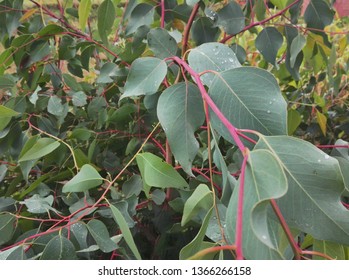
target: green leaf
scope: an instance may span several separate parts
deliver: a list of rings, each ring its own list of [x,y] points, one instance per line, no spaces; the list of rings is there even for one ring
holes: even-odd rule
[[[24,249],[25,246],[16,246],[14,247],[2,252],[0,252],[0,260],[23,260],[27,259],[27,258],[24,251],[25,247]]]
[[[55,35],[63,33],[65,31],[67,31],[64,28],[58,25],[54,24],[49,24],[43,28],[38,32],[38,36],[42,37],[43,36]]]
[[[68,95],[72,96],[72,102],[74,106],[79,107],[85,106],[87,103],[87,95],[82,91],[77,91],[79,92],[74,92]]]
[[[140,27],[144,25],[149,26],[150,26],[153,21],[154,15],[154,6],[144,3],[140,3],[132,10],[126,29],[126,35],[129,35],[133,33]]]
[[[180,261],[181,260],[185,260],[191,257],[200,251],[207,248],[212,247],[216,244],[212,243],[208,243],[204,241],[206,231],[208,227],[211,216],[212,215],[213,207],[211,207],[208,211],[204,219],[201,227],[198,233],[192,241],[181,249],[179,256]]]
[[[322,0],[311,0],[304,14],[304,19],[307,24],[307,27],[312,28],[319,29],[323,30],[325,26],[326,26],[332,23],[334,14],[331,10],[327,2]]]
[[[104,0],[100,5],[98,9],[97,24],[99,34],[102,40],[105,44],[108,44],[108,36],[113,26],[116,16],[115,8],[113,2],[110,0]]]
[[[6,243],[11,240],[12,237],[15,230],[15,228],[16,218],[12,215],[6,213],[0,215],[0,245],[2,245]]]
[[[140,176],[136,174],[133,174],[131,178],[124,183],[122,187],[122,191],[126,198],[130,197],[134,195],[139,196],[140,193],[142,189],[143,184],[142,180]]]
[[[157,57],[161,59],[164,59],[170,57],[176,56],[177,54],[178,49],[177,44],[174,38],[169,34],[167,30],[161,28],[151,29],[147,36],[148,43],[149,47],[155,55]]]
[[[188,82],[186,83],[182,82],[174,85],[166,89],[160,96],[157,108],[157,114],[160,122],[165,132],[171,148],[172,152],[183,168],[189,175],[192,175],[191,169],[193,161],[199,149],[199,144],[194,134],[197,129],[202,125],[205,119],[202,98],[200,92],[196,86]]]
[[[303,59],[304,56],[302,51],[300,51],[294,61],[294,64],[292,68],[291,65],[291,48],[293,40],[299,35],[298,31],[295,27],[287,25],[286,27],[285,25],[285,36],[287,40],[286,64],[286,67],[294,79],[298,81],[300,78],[299,70],[302,63]]]
[[[278,51],[281,47],[283,43],[283,38],[280,32],[274,27],[267,27],[261,31],[258,35],[255,42],[256,47],[261,53],[264,57],[266,61],[267,61],[275,66],[276,66],[276,58]]]
[[[243,129],[252,129],[268,135],[280,135],[287,133],[287,116],[286,103],[281,93],[278,85],[273,75],[266,71],[258,68],[246,67],[242,67],[228,70],[216,75],[209,90],[209,93],[215,103],[222,112],[235,127]],[[211,122],[214,129],[227,140],[234,143],[230,134],[215,114],[211,113]]]
[[[79,4],[78,12],[79,16],[79,20],[80,28],[81,30],[85,30],[87,23],[88,18],[91,10],[92,5],[92,1],[90,0],[81,0]]]
[[[60,143],[50,138],[41,138],[26,152],[20,157],[18,161],[21,162],[39,159],[40,158],[50,153],[56,149],[60,146]]]
[[[220,43],[205,43],[196,48],[192,49],[189,54],[188,59],[189,64],[192,69],[198,73],[209,70],[212,70],[216,72],[221,72],[225,70],[232,69],[236,68],[241,66],[235,54],[232,49],[225,45]],[[201,80],[205,85],[210,86],[216,74],[210,73],[206,73],[201,76]]]
[[[40,258],[40,260],[73,260],[77,258],[76,255],[75,249],[73,243],[68,239],[60,234],[51,239],[47,244]]]
[[[286,6],[289,0],[271,0],[270,2],[276,6],[276,7],[280,9],[284,9]]]
[[[126,221],[119,210],[114,206],[110,204],[110,208],[112,212],[114,220],[119,226],[126,243],[129,247],[136,258],[137,260],[141,260],[141,257],[133,238],[132,234]]]
[[[234,1],[231,1],[231,2],[220,10],[218,12],[218,19],[216,24],[222,27],[226,33],[231,35],[236,34],[243,30],[245,26],[245,17],[242,10],[241,9],[240,5]]]
[[[290,49],[290,65],[293,69],[294,68],[296,60],[298,56],[298,55],[302,50],[306,43],[306,39],[305,38],[302,34],[298,34],[292,41]]]
[[[283,252],[279,251],[277,237],[269,233],[272,232],[268,220],[268,210],[270,200],[282,197],[287,192],[287,180],[283,168],[276,157],[272,153],[267,150],[258,150],[250,152],[245,172],[244,202],[243,215],[244,220],[243,227],[243,246],[244,256],[248,259],[283,259]],[[235,224],[237,211],[239,188],[235,188],[234,192],[228,207],[226,219],[227,223],[226,230],[226,234],[230,241],[234,244],[235,236]]]
[[[290,109],[288,111],[287,125],[288,129],[288,135],[293,135],[293,134],[301,123],[302,122],[302,118],[300,113],[296,110]]]
[[[147,153],[138,154],[136,157],[137,163],[141,173],[143,179],[144,189],[147,196],[149,195],[149,191],[151,187],[166,188],[173,188],[180,189],[184,190],[188,188],[188,184],[177,172],[172,166],[165,162],[160,158],[152,154],[147,152]]]
[[[152,191],[151,196],[151,200],[157,205],[162,205],[166,198],[166,194],[163,190],[155,189],[156,190]]]
[[[201,17],[195,21],[194,22],[191,29],[191,35],[197,46],[198,46],[205,43],[212,42],[216,41],[221,33],[219,27],[215,26],[212,20],[207,17]]]
[[[239,64],[243,64],[246,60],[247,55],[245,50],[242,46],[235,43],[230,46],[230,47],[234,52],[237,57],[239,62],[241,63]]]
[[[199,211],[203,209],[206,210],[211,208],[213,204],[213,195],[214,195],[207,185],[203,184],[199,184],[201,185],[197,186],[192,194],[185,203],[184,205],[183,214],[181,222],[182,227],[186,225],[189,221],[199,213]]]
[[[0,76],[0,89],[10,89],[14,87],[15,86],[18,79],[16,77],[9,75],[5,74],[5,75]],[[2,106],[1,104],[0,106]]]
[[[274,136],[268,137],[262,136],[255,147],[257,149],[269,149],[282,165],[286,174],[289,187],[287,194],[278,200],[278,204],[289,226],[310,234],[317,239],[330,241],[345,244],[349,244],[349,211],[341,204],[341,196],[344,190],[344,184],[340,168],[337,160],[331,157],[307,142],[296,138],[285,136]]]
[[[265,0],[256,0],[256,2],[253,8],[256,15],[258,21],[263,21],[261,20],[265,19],[266,7],[267,4],[263,1]]]
[[[317,110],[316,113],[317,121],[324,136],[326,136],[327,126],[327,117],[323,114]]]
[[[313,242],[313,250],[319,252],[321,252],[332,258],[336,260],[346,260],[345,255],[344,246],[337,243],[335,243],[327,241],[317,240],[315,239]],[[314,255],[313,259],[316,260],[321,260],[325,259],[320,256]]]
[[[88,164],[84,164],[78,174],[73,177],[70,181],[65,184],[62,191],[65,193],[68,192],[83,192],[95,187],[96,187],[102,184],[103,180],[103,179],[96,170],[95,168]]]
[[[117,249],[118,247],[116,243],[111,240],[108,230],[105,224],[99,220],[95,219],[91,219],[87,224],[87,227],[89,231],[99,247],[102,252],[107,253],[111,252]]]
[[[1,131],[6,128],[6,127],[9,123],[10,122],[12,117],[19,115],[19,113],[5,106],[1,105],[0,106],[0,131]]]
[[[158,89],[160,85],[165,77],[167,73],[167,66],[165,62],[157,58],[146,57],[144,58],[139,58],[134,61],[131,66],[124,89],[124,94],[120,98],[135,96],[146,95],[154,94]]]

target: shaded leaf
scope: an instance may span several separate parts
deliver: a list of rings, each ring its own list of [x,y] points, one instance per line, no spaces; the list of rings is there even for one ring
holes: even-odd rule
[[[177,44],[174,38],[169,34],[167,30],[161,28],[151,29],[147,36],[148,43],[149,47],[155,55],[157,57],[161,59],[176,56],[177,54],[178,49]]]
[[[332,258],[336,260],[346,260],[345,255],[344,246],[339,244],[327,241],[317,240],[315,239],[313,242],[313,250],[319,252],[321,252]],[[313,259],[318,260],[322,260],[325,258],[319,257],[321,256],[314,255]]]
[[[52,195],[50,195],[46,197],[42,197],[38,194],[34,194],[33,196],[19,203],[26,205],[28,212],[37,214],[50,212],[49,211],[49,210],[56,211],[52,206],[54,199]]]
[[[296,60],[298,56],[298,55],[302,50],[306,43],[306,39],[305,38],[302,34],[298,34],[292,41],[290,49],[290,64],[291,68],[294,68]]]
[[[116,16],[115,8],[113,2],[110,0],[104,0],[99,6],[98,10],[97,23],[98,31],[100,36],[102,40],[105,44],[108,44],[108,36],[113,26]]]
[[[150,26],[153,21],[154,13],[154,7],[151,5],[144,3],[140,3],[132,10],[126,29],[126,35],[129,35],[133,33],[140,27],[144,25],[149,26]]]
[[[278,51],[281,47],[283,43],[283,38],[280,32],[274,27],[267,27],[261,31],[258,35],[255,42],[256,47],[261,53],[265,59],[267,61],[275,66],[276,66],[276,58]]]
[[[220,43],[205,43],[191,50],[188,56],[188,61],[190,66],[194,71],[199,73],[204,71],[211,70],[218,72],[221,72],[225,70],[232,69],[236,68],[241,66],[235,54],[232,49],[225,45]],[[201,76],[201,80],[205,85],[210,86],[216,74],[210,73],[206,73]]]
[[[6,243],[11,240],[12,237],[15,230],[15,226],[16,220],[15,216],[5,213],[0,215],[0,245],[2,245]]]
[[[1,131],[6,128],[6,127],[9,123],[10,122],[12,117],[19,115],[19,113],[5,106],[1,105],[0,106],[0,131]]]
[[[333,13],[330,8],[328,3],[326,1],[322,0],[311,0],[305,11],[304,15],[304,19],[307,24],[307,27],[311,28],[320,29],[322,30],[326,26],[332,23],[333,19]]]
[[[147,57],[139,58],[134,61],[131,66],[124,89],[124,94],[120,98],[154,94],[158,89],[160,85],[165,77],[167,73],[167,66],[165,62],[157,58]]]
[[[242,10],[241,9],[240,5],[234,1],[230,1],[229,4],[224,7],[220,10],[218,12],[218,19],[216,24],[222,27],[226,33],[231,35],[236,34],[243,30],[245,26],[245,17]]]
[[[64,32],[65,30],[64,28],[58,25],[54,24],[49,24],[43,28],[38,32],[38,36],[44,36],[60,34]]]
[[[99,220],[96,219],[92,219],[87,223],[87,227],[89,231],[99,247],[102,252],[106,253],[111,252],[118,248],[117,244],[111,240],[108,230],[104,223]]]
[[[324,136],[326,136],[327,126],[326,128],[327,122],[327,117],[323,114],[317,110],[316,112],[317,120],[317,121]]]
[[[197,87],[191,83],[186,83],[182,82],[174,85],[166,89],[160,96],[157,108],[157,114],[160,122],[165,132],[172,151],[175,157],[180,163],[185,171],[190,175],[192,175],[191,169],[193,161],[199,149],[199,144],[195,137],[194,132],[203,124],[205,117],[201,95]]]
[[[216,41],[221,33],[219,27],[215,26],[213,21],[207,17],[201,17],[195,21],[194,22],[191,29],[191,35],[197,46],[198,46],[205,43],[212,42]]]
[[[103,179],[96,170],[95,168],[88,164],[84,164],[78,174],[73,177],[70,181],[65,184],[62,191],[65,192],[82,192],[98,186],[102,184],[103,180],[101,179]]]
[[[287,123],[288,131],[288,135],[293,135],[293,134],[301,123],[302,121],[301,115],[297,110],[289,109],[288,112]]]
[[[137,163],[141,173],[143,180],[143,185],[144,191],[148,197],[149,191],[151,187],[183,189],[187,189],[188,185],[187,183],[172,166],[165,162],[160,158],[150,153],[141,153],[136,156]]]

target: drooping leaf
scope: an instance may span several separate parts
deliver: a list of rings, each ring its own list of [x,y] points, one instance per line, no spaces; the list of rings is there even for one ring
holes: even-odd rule
[[[8,214],[9,213],[5,213],[0,215],[0,245],[2,245],[9,241],[12,237],[15,230],[15,226],[16,220],[15,216]]]
[[[40,258],[42,260],[73,260],[77,258],[76,255],[75,249],[73,243],[68,239],[60,234],[51,239],[47,244]]]
[[[197,129],[203,124],[205,117],[201,95],[197,87],[191,83],[186,83],[182,82],[174,85],[166,89],[160,96],[157,108],[157,114],[160,122],[165,132],[172,151],[175,157],[180,163],[185,171],[190,175],[192,175],[191,169],[193,161],[199,149],[199,144],[194,134]]]
[[[107,253],[111,252],[118,248],[117,244],[111,240],[108,230],[105,224],[101,221],[97,219],[92,219],[87,223],[87,227],[89,231],[99,247],[102,252]]]
[[[60,34],[64,32],[65,30],[64,28],[58,25],[54,24],[48,24],[48,25],[41,29],[38,33],[39,36],[44,36]]]
[[[349,212],[342,204],[340,200],[344,187],[343,180],[339,166],[338,161],[323,152],[308,142],[296,138],[285,136],[262,136],[256,146],[255,149],[269,149],[282,165],[287,177],[289,187],[287,194],[278,200],[281,211],[290,227],[295,228],[310,234],[317,239],[331,241],[349,245]]]
[[[192,27],[191,30],[192,37],[196,44],[198,46],[205,43],[212,42],[216,41],[220,34],[220,30],[219,27],[215,26],[213,21],[210,18],[206,17],[201,17],[195,21],[194,22]]]
[[[216,72],[221,72],[225,70],[232,69],[236,68],[241,66],[235,54],[232,49],[225,45],[220,43],[205,43],[196,48],[192,49],[189,54],[188,59],[189,64],[191,68],[198,73],[209,70],[212,70]],[[216,74],[210,73],[206,73],[201,76],[202,81],[205,85],[210,86]]]
[[[267,27],[261,31],[258,35],[255,42],[256,47],[261,53],[265,59],[267,61],[275,66],[276,64],[276,58],[278,51],[281,47],[283,43],[283,38],[280,32],[274,27]]]
[[[294,68],[296,60],[299,54],[305,45],[306,44],[306,40],[304,36],[302,34],[298,34],[292,41],[290,49],[290,65],[293,69]]]
[[[166,188],[187,189],[188,184],[177,172],[172,166],[165,162],[160,158],[150,153],[146,152],[147,153],[141,153],[136,156],[137,163],[141,173],[143,180],[143,184],[144,192],[149,196],[149,191],[151,187]]]
[[[68,192],[82,192],[98,186],[102,184],[103,180],[101,179],[103,179],[96,170],[95,168],[88,164],[84,164],[78,174],[73,177],[70,181],[65,184],[62,191],[65,193]]]
[[[136,258],[137,260],[141,260],[141,257],[133,238],[132,234],[126,221],[119,210],[114,206],[110,204],[110,208],[112,212],[114,220],[118,225],[119,226],[122,233],[124,239],[127,244]]]
[[[287,117],[286,102],[282,96],[278,85],[273,75],[266,71],[258,68],[246,67],[241,67],[229,70],[216,75],[209,90],[210,95],[217,106],[226,117],[235,127],[255,130],[267,135],[283,135],[287,133]],[[214,113],[211,113],[211,122],[214,129],[227,140],[233,143],[233,140],[230,134]]]
[[[126,35],[129,35],[133,33],[140,27],[144,25],[149,26],[150,26],[153,21],[154,15],[154,6],[144,3],[140,3],[132,10],[126,29]]]
[[[113,26],[116,16],[115,8],[113,2],[110,0],[105,0],[99,5],[98,12],[97,21],[98,31],[100,36],[102,40],[105,44],[108,44],[108,36]]]
[[[200,229],[198,233],[192,241],[181,249],[179,256],[180,261],[181,260],[185,260],[193,256],[194,255],[198,252],[204,249],[215,246],[215,244],[213,243],[205,242],[204,239],[207,228],[208,227],[211,216],[212,215],[213,207],[211,207],[208,211],[204,219]]]
[[[170,57],[176,56],[177,54],[178,49],[177,44],[175,40],[169,33],[167,30],[161,28],[151,29],[147,36],[148,44],[150,49],[151,49],[157,58],[164,59]]]
[[[18,162],[23,162],[32,160],[36,160],[52,152],[60,146],[59,142],[51,138],[41,138],[37,140],[37,141],[32,147],[19,158]]]
[[[269,223],[268,210],[269,203],[271,199],[275,199],[284,196],[287,190],[287,181],[282,167],[273,154],[266,150],[258,150],[250,152],[245,172],[244,199],[243,217],[244,221],[243,226],[243,248],[244,254],[247,259],[268,259],[268,256],[273,259],[284,258],[283,253],[279,250],[277,238],[271,234]],[[228,206],[226,221],[227,221],[226,234],[230,241],[234,243],[235,237],[235,225],[237,210],[239,189],[236,188]]]
[[[143,95],[147,95],[154,94],[158,89],[160,85],[165,77],[167,73],[167,66],[165,62],[157,58],[147,57],[139,58],[134,61],[131,66],[124,89],[124,93],[121,98],[127,97],[131,97]]]
[[[230,1],[229,3],[220,10],[218,12],[218,19],[216,24],[222,27],[227,34],[231,34],[231,35],[239,33],[245,26],[245,17],[241,8],[239,4],[234,1]]]
[[[92,4],[91,0],[81,0],[79,4],[78,12],[79,16],[79,22],[81,30],[85,30],[88,18],[91,10]]]
[[[198,214],[199,211],[203,209],[206,210],[210,208],[212,206],[213,202],[213,194],[211,190],[210,191],[206,184],[200,184],[200,185],[196,187],[196,188],[192,194],[185,203],[184,205],[183,214],[181,222],[181,225],[184,226],[194,217]]]

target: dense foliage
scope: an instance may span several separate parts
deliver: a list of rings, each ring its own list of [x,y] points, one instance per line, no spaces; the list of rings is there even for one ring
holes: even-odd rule
[[[116,0],[44,1],[0,0],[0,201],[0,259],[304,259],[349,259],[349,156],[348,152],[349,126],[348,102],[349,90],[349,9],[346,0],[249,0],[245,1],[171,0]]]

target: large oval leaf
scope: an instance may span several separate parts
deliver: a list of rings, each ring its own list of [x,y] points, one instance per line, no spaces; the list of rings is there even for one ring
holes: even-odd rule
[[[146,57],[144,58],[139,58],[134,61],[131,66],[124,89],[124,93],[121,98],[134,96],[147,95],[154,94],[158,89],[161,83],[165,77],[167,73],[167,66],[165,62],[157,58]]]
[[[190,175],[192,175],[191,169],[193,161],[199,149],[199,144],[195,137],[194,133],[203,123],[205,119],[202,98],[199,90],[194,84],[186,82],[186,83],[183,82],[172,86],[165,90],[161,95],[158,102],[157,112],[159,120],[165,132],[172,151],[175,157],[180,163],[185,171]]]
[[[46,246],[40,258],[42,260],[72,260],[77,258],[76,255],[75,249],[73,244],[70,240],[65,237],[61,235],[57,235],[50,240]]]
[[[224,31],[228,34],[236,34],[240,32],[245,26],[245,17],[243,12],[239,4],[234,1],[230,1],[230,3],[221,9],[218,13],[218,18],[217,25],[219,25],[223,27]]]
[[[286,102],[282,96],[278,85],[273,75],[266,71],[261,69],[249,67],[241,67],[222,72],[215,77],[209,90],[209,93],[213,100],[222,112],[235,127],[255,130],[267,135],[274,135],[287,134],[287,117]],[[233,139],[228,131],[218,118],[212,112],[211,119],[213,128],[221,135],[229,141],[233,143]]]
[[[287,194],[277,201],[279,206],[289,226],[299,229],[310,234],[317,239],[337,242],[349,245],[349,211],[341,204],[341,196],[344,190],[344,185],[338,161],[323,152],[308,142],[296,138],[285,136],[275,136],[268,137],[262,136],[256,146],[256,149],[269,149],[282,165],[285,171],[287,177],[289,188]]]
[[[108,230],[105,224],[101,221],[96,219],[92,219],[92,220],[88,222],[87,227],[92,236],[101,250],[102,252],[107,253],[112,251],[118,248],[117,244],[111,240]]]
[[[221,72],[225,70],[236,68],[241,66],[233,50],[227,46],[223,44],[219,43],[205,43],[196,48],[192,49],[189,54],[188,59],[189,64],[191,68],[195,71],[199,73],[204,71],[211,70],[217,72]],[[205,85],[210,86],[215,76],[215,73],[206,73],[201,76],[202,81]]]
[[[62,191],[65,192],[82,192],[98,186],[102,184],[103,180],[103,179],[95,169],[91,165],[87,164],[84,164],[78,174],[73,177],[70,181],[65,184]]]
[[[259,150],[250,152],[245,172],[245,177],[243,219],[243,248],[244,256],[248,259],[283,259],[283,253],[278,249],[279,238],[270,234],[270,228],[267,212],[270,200],[281,197],[287,192],[287,182],[285,174],[282,167],[275,156],[267,150]],[[226,230],[226,234],[230,241],[234,243],[235,237],[235,224],[237,212],[238,196],[239,189],[237,187],[234,192],[228,207],[226,219],[227,225]]]
[[[280,32],[274,27],[268,27],[264,29],[258,34],[258,35],[255,42],[256,47],[261,53],[265,59],[265,60],[274,65],[276,65],[276,58],[278,51],[281,47],[283,43],[283,38]]]
[[[137,155],[136,160],[142,176],[144,185],[143,185],[146,195],[148,196],[151,187],[168,188],[187,189],[188,184],[178,173],[172,166],[165,162],[160,158],[150,153],[143,153]]]

